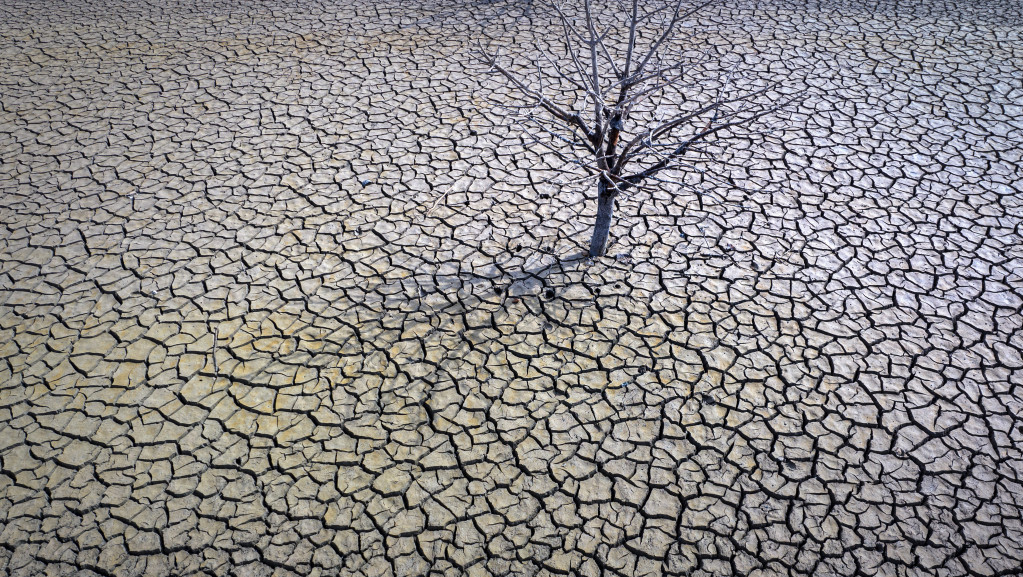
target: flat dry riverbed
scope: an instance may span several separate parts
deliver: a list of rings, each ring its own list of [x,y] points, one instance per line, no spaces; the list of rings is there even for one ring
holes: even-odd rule
[[[799,78],[807,97],[774,132],[732,142],[695,194],[634,195],[621,203],[610,257],[580,260],[594,212],[576,190],[533,191],[524,172],[538,160],[489,114],[478,78],[464,71],[465,47],[481,32],[521,34],[545,19],[527,2],[413,4],[408,2],[92,2],[5,1],[0,7],[0,575],[757,575],[1012,575],[1023,571],[1023,120],[1023,16],[1018,2],[822,2],[811,7],[765,2],[711,8],[707,31],[767,76]]]

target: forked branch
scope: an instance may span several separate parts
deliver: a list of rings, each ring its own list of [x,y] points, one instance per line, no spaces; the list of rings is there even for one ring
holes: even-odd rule
[[[604,254],[614,197],[649,180],[663,184],[682,180],[662,177],[661,172],[695,170],[694,163],[707,158],[704,143],[727,129],[751,125],[789,103],[770,99],[781,87],[772,83],[758,89],[737,89],[734,80],[735,67],[714,66],[714,60],[685,42],[692,39],[683,24],[716,1],[706,0],[690,5],[687,0],[620,0],[610,3],[581,0],[582,8],[571,14],[563,0],[547,0],[559,32],[556,38],[538,38],[535,54],[525,60],[532,66],[523,66],[512,57],[506,62],[479,43],[477,58],[499,74],[516,93],[521,105],[502,105],[507,109],[527,110],[523,123],[535,128],[526,132],[539,151],[597,180],[598,221],[591,244],[591,255]],[[519,71],[536,69],[536,77]],[[535,114],[542,109],[548,118]]]

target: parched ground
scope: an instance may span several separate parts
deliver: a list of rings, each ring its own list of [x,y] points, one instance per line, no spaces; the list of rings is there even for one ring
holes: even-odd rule
[[[518,39],[543,28],[549,17],[526,1],[457,2],[339,1],[193,2],[4,0],[0,10],[0,575],[684,575],[688,576],[1021,575],[1023,553],[1023,9],[1018,2],[749,2],[711,9],[702,17],[707,37],[766,77],[790,79],[807,95],[770,132],[732,139],[695,193],[636,195],[621,202],[610,257],[583,260],[593,213],[580,191],[532,188],[526,170],[540,163],[488,109],[488,81],[465,70],[467,45],[482,32]]]

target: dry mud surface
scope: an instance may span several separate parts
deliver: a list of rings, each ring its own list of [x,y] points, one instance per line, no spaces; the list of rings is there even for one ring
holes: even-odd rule
[[[530,2],[56,2],[4,0],[0,8],[0,569],[3,575],[923,575],[1019,575],[1023,569],[1023,314],[1023,19],[1018,2],[760,2],[712,8],[702,18],[708,38],[768,77],[793,79],[808,97],[763,135],[733,138],[695,193],[635,195],[621,201],[609,257],[581,260],[594,210],[578,190],[533,190],[526,169],[543,164],[488,112],[488,82],[465,71],[465,49],[482,31],[519,38],[550,23]]]

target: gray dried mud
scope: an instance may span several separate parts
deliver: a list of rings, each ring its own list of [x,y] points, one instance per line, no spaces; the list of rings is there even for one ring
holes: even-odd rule
[[[466,47],[482,30],[520,40],[548,20],[527,2],[114,2],[6,0],[0,14],[0,575],[816,575],[1018,575],[1023,573],[1023,275],[1023,16],[1018,2],[736,3],[706,13],[707,38],[766,78],[789,78],[807,97],[757,136],[733,134],[695,193],[635,195],[621,201],[609,258],[581,260],[594,212],[579,190],[533,190],[526,171],[544,164],[491,114],[487,97],[498,86],[464,69]]]

